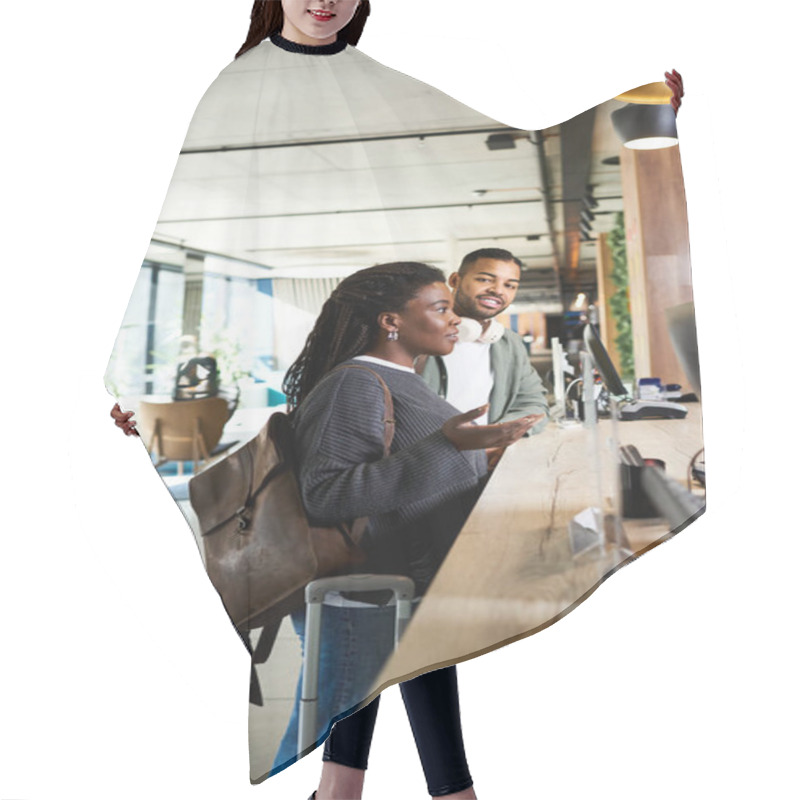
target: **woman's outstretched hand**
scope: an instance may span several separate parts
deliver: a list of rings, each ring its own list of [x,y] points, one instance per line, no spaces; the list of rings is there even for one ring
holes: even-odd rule
[[[499,448],[504,448],[514,443],[520,438],[532,427],[544,418],[544,414],[531,415],[506,422],[487,425],[473,425],[474,420],[486,413],[488,405],[486,405],[452,417],[446,421],[442,427],[442,431],[447,439],[460,451]]]
[[[684,96],[684,92],[682,76],[674,69],[670,72],[665,72],[665,83],[672,92],[672,97],[670,101],[676,116],[681,105],[682,97]]]
[[[133,415],[133,411],[123,412],[117,402],[111,410],[110,415],[115,421],[115,425],[121,429],[128,436],[132,435],[139,436],[136,426],[136,422],[132,419]]]

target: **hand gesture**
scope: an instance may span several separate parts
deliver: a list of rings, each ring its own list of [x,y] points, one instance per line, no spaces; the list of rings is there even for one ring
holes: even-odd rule
[[[132,419],[133,415],[133,411],[123,412],[117,402],[112,408],[110,415],[115,421],[115,425],[121,429],[128,436],[132,435],[139,436],[136,426],[136,422]]]
[[[472,421],[485,414],[489,404],[452,417],[446,421],[442,427],[442,431],[447,439],[459,450],[472,450],[496,448],[504,448],[514,443],[526,433],[530,428],[544,418],[544,414],[531,415],[503,423],[497,423],[489,425],[475,425]]]
[[[665,72],[665,83],[672,92],[672,97],[670,101],[676,116],[681,105],[681,100],[684,95],[683,81],[680,73],[673,69],[671,72]]]

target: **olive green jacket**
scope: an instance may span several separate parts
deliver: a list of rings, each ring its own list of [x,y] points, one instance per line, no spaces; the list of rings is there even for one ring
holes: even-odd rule
[[[520,336],[507,328],[501,339],[490,347],[490,360],[494,383],[489,399],[488,423],[503,422],[531,414],[544,413],[549,416],[549,409],[546,398],[546,392],[541,379],[535,369],[531,366],[527,350]],[[443,359],[439,357],[428,357],[419,371],[422,377],[435,392],[446,399],[447,395],[447,371]],[[531,429],[530,433],[538,433],[547,425],[547,417]]]

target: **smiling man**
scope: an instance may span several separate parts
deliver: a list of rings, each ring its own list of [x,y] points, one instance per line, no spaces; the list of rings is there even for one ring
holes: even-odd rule
[[[548,413],[545,389],[539,376],[531,365],[527,350],[520,336],[493,319],[511,304],[519,287],[522,263],[508,251],[497,248],[485,248],[473,252],[464,257],[458,271],[450,276],[449,283],[453,292],[455,312],[462,318],[458,342],[450,355],[429,358],[417,367],[421,375],[434,390],[461,411],[467,411],[489,402],[488,413],[475,421],[479,424],[502,422],[535,413]],[[530,431],[536,433],[546,425],[546,418]]]

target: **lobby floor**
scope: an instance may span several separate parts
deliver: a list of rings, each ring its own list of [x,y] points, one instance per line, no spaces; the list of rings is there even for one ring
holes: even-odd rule
[[[264,702],[263,706],[249,705],[249,734],[251,778],[260,778],[269,770],[289,720],[295,695],[296,686],[301,664],[301,653],[299,640],[287,616],[283,621],[271,654],[267,662],[256,667]],[[192,528],[201,554],[203,550],[196,518],[187,498],[178,500],[178,505]],[[181,485],[186,479],[166,480],[174,496],[181,497]]]

